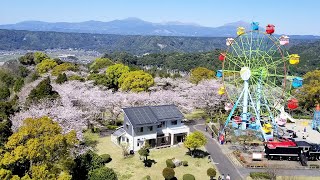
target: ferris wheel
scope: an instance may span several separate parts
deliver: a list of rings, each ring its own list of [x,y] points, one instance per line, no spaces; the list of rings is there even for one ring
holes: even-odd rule
[[[299,55],[295,54],[289,55],[284,46],[289,43],[289,36],[283,36],[279,38],[272,35],[275,30],[275,26],[270,24],[266,27],[266,31],[259,31],[259,23],[253,21],[250,31],[246,31],[242,26],[237,29],[237,37],[233,38],[227,38],[226,43],[227,47],[226,51],[220,54],[219,59],[223,62],[222,69],[217,71],[217,77],[222,77],[224,86],[220,88],[218,93],[227,95],[232,105],[231,111],[221,132],[231,123],[232,127],[244,130],[249,129],[255,130],[261,132],[262,138],[266,141],[273,139],[274,130],[277,131],[276,116],[279,116],[280,111],[276,108],[285,103],[290,96],[287,92],[293,86],[296,88],[302,86],[302,79],[298,77],[288,76],[287,69],[288,64],[297,64],[299,61]],[[288,84],[289,79],[292,83]]]

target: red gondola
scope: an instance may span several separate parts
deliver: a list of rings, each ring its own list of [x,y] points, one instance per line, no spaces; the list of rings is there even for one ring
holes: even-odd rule
[[[290,110],[294,110],[294,109],[298,108],[298,100],[294,98],[293,98],[289,100],[288,101],[288,105],[287,105]]]
[[[220,61],[224,61],[225,59],[226,54],[224,53],[220,53],[219,58]]]
[[[275,26],[272,24],[268,24],[266,27],[266,33],[269,34],[273,34],[275,31]]]

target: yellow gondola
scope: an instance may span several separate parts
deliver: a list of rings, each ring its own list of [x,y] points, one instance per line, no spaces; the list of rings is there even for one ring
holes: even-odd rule
[[[221,95],[225,94],[225,88],[224,87],[220,87],[218,91],[218,94]]]
[[[300,56],[297,54],[293,54],[289,55],[289,63],[293,65],[298,64],[300,60]]]
[[[239,36],[243,34],[245,34],[245,28],[243,27],[238,27],[237,30],[237,35]]]
[[[262,128],[262,130],[265,132],[263,133],[270,134],[272,131],[272,125],[270,124],[264,124]]]

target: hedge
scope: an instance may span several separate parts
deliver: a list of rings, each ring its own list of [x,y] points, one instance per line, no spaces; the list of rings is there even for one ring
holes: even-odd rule
[[[270,175],[266,172],[250,172],[250,177],[253,179],[271,179]]]

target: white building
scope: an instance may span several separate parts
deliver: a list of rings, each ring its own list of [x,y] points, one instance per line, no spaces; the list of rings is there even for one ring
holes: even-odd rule
[[[190,131],[189,127],[186,126],[181,122],[184,118],[183,114],[181,113],[175,105],[163,105],[159,106],[149,106],[135,107],[123,108],[124,114],[124,120],[123,127],[114,132],[111,137],[112,141],[117,144],[128,143],[130,148],[129,150],[138,151],[144,144],[146,142],[152,147],[167,146],[171,146],[179,143],[184,141],[186,135],[188,135]]]

